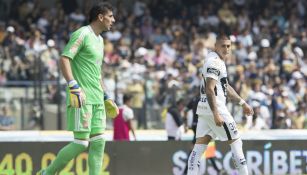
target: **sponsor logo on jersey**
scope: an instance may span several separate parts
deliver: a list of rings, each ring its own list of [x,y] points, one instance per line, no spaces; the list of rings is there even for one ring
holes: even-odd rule
[[[217,75],[215,76],[219,76],[220,75],[220,71],[214,68],[207,68],[207,73]]]

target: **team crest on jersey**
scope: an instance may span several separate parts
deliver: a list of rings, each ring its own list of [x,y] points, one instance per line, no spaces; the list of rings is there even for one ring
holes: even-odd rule
[[[220,71],[214,68],[207,68],[207,73],[213,74],[217,76],[221,75],[220,74]]]

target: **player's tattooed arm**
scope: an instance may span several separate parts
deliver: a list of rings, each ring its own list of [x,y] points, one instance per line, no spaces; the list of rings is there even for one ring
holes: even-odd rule
[[[103,80],[101,79],[100,78],[100,83],[103,90],[104,91],[106,91],[107,90],[105,85],[104,84]]]
[[[230,100],[235,103],[239,103],[242,99],[237,93],[230,85],[229,83],[227,86],[227,94]]]
[[[207,77],[205,81],[206,82],[205,91],[210,108],[214,115],[218,114],[217,106],[216,101],[215,89],[217,81],[214,79],[213,78]]]
[[[101,84],[102,89],[104,92],[105,94],[108,90],[108,89],[103,80],[104,76],[102,73],[100,81],[100,86]],[[101,67],[101,72],[103,69],[103,67]]]
[[[234,102],[238,104],[243,107],[243,113],[246,115],[252,116],[254,113],[253,108],[246,103],[236,92],[228,83],[227,89],[227,93],[229,98]]]
[[[64,77],[66,80],[68,82],[75,79],[74,78],[73,76],[71,67],[69,58],[67,57],[63,57],[65,56],[61,57],[60,62],[60,67]]]
[[[110,97],[107,93],[107,89],[102,79],[100,79],[100,84],[102,88],[102,89],[104,92],[104,100],[106,100],[110,99]]]

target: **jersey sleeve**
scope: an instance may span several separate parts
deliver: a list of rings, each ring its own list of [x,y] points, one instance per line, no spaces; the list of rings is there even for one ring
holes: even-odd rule
[[[216,58],[213,58],[210,60],[204,65],[203,70],[203,74],[205,78],[209,78],[208,77],[213,79],[218,80],[219,77],[221,73],[221,65],[220,60]]]
[[[123,117],[125,121],[127,121],[133,119],[133,112],[131,108],[124,108],[123,113]]]
[[[85,31],[84,33],[81,29],[80,31],[76,31],[72,33],[71,37],[68,43],[65,47],[62,53],[62,56],[69,57],[67,58],[73,59],[81,49],[82,48],[85,37]]]

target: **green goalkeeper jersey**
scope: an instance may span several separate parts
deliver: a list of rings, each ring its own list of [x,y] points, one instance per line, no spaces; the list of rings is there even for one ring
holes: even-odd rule
[[[103,90],[100,83],[101,77],[101,68],[103,60],[104,54],[104,46],[103,39],[100,35],[96,36],[92,29],[89,25],[81,28],[72,33],[71,37],[68,43],[65,47],[63,51],[62,56],[70,58],[70,62],[73,76],[78,83],[81,88],[84,92],[86,96],[86,104],[103,104]],[[67,98],[66,102],[69,106],[69,98]],[[67,88],[67,96],[69,96],[69,92]]]

